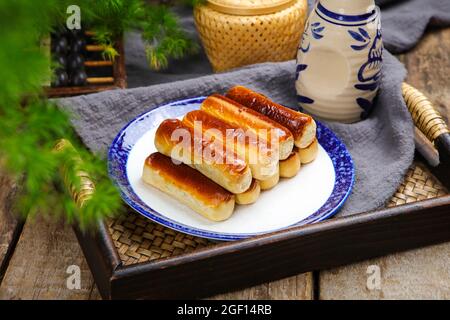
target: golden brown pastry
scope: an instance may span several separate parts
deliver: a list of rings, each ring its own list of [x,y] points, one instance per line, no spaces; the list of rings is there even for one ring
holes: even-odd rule
[[[194,169],[184,164],[174,164],[170,158],[159,153],[153,153],[145,160],[142,177],[143,181],[169,195],[187,206],[196,212],[213,221],[222,221],[227,219],[233,214],[235,203],[235,196]]]
[[[234,151],[246,161],[250,168],[254,179],[262,180],[271,176],[275,173],[279,158],[277,153],[267,147],[266,143],[260,144],[252,143],[252,141],[257,141],[256,137],[252,140],[242,128],[228,123],[213,116],[201,110],[195,110],[186,114],[183,119],[183,123],[191,127],[201,131],[207,136],[213,138],[218,139],[229,148]]]
[[[316,135],[316,124],[312,117],[306,114],[298,112],[283,106],[272,101],[263,95],[242,86],[235,86],[227,92],[226,96],[231,99],[266,116],[282,125],[291,131],[294,137],[296,146],[300,148],[304,148],[311,144]]]
[[[285,178],[291,178],[297,175],[297,174],[300,170],[301,166],[301,161],[299,156],[297,152],[292,152],[290,156],[286,159],[279,162],[279,167],[280,177]]]
[[[220,119],[233,125],[238,126],[246,130],[252,130],[263,141],[269,142],[272,148],[278,148],[279,152],[279,159],[286,159],[292,151],[294,144],[294,139],[292,134],[289,130],[278,123],[256,111],[241,105],[234,101],[218,94],[213,94],[204,100],[201,106],[201,109],[215,117]],[[272,143],[273,138],[276,143]]]
[[[256,202],[260,194],[261,189],[260,187],[260,183],[256,180],[254,179],[249,189],[243,193],[235,195],[236,201],[237,204],[244,205],[251,204]]]
[[[259,181],[261,190],[267,190],[271,189],[278,184],[280,177],[279,170],[276,171],[278,172],[271,177],[265,180]]]
[[[306,164],[312,162],[317,157],[319,144],[317,139],[314,139],[314,140],[308,147],[301,149],[300,148],[295,151],[299,154],[300,160],[302,164]]]
[[[155,146],[159,152],[171,158],[182,162],[196,169],[206,176],[232,193],[242,193],[248,189],[252,181],[252,177],[250,169],[245,160],[241,158],[234,152],[230,152],[226,150],[222,142],[209,140],[201,133],[194,134],[194,130],[179,120],[175,119],[169,119],[162,122],[158,128],[155,135]]]

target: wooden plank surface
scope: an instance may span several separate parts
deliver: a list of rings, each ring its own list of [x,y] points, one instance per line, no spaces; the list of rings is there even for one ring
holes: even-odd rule
[[[450,243],[443,244],[392,255],[319,273],[319,290],[318,294],[320,299],[450,299]],[[450,118],[450,28],[443,30],[431,30],[415,49],[401,57],[408,70],[407,82],[420,90],[428,96],[448,122]],[[380,281],[375,280],[379,274]]]
[[[313,293],[313,273],[305,273],[299,275],[268,283],[243,290],[219,295],[212,297],[212,299],[220,299],[259,300],[281,299],[284,300],[312,300],[314,296]]]
[[[21,223],[12,211],[12,204],[16,188],[15,184],[13,182],[4,172],[0,171],[0,284],[9,261],[9,255],[13,252],[15,245],[17,239],[21,230]]]
[[[92,276],[71,227],[65,225],[61,222],[47,221],[43,218],[38,218],[34,221],[28,219],[24,227],[0,287],[0,300],[7,299],[83,299],[98,298]],[[68,289],[67,280],[73,273],[67,273],[69,266],[79,267],[80,275],[80,289]]]
[[[430,98],[436,108],[442,115],[445,119],[447,123],[450,123],[450,28],[440,30],[430,30],[427,34],[414,50],[404,55],[401,60],[405,63],[408,71],[407,82],[421,91]]]

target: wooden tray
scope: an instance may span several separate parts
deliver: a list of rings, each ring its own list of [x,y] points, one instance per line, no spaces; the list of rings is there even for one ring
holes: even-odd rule
[[[290,229],[236,242],[218,243],[180,233],[156,224],[131,211],[125,216],[112,220],[100,222],[96,234],[84,233],[74,227],[78,239],[102,297],[106,299],[141,298],[197,298],[234,290],[278,279],[313,270],[327,269],[391,253],[450,240],[450,167],[450,134],[445,123],[425,96],[415,89],[405,84],[403,88],[404,97],[418,129],[416,140],[417,151],[415,162],[408,172],[404,181],[385,209],[339,218],[335,218],[314,224]],[[84,183],[85,188],[73,196],[80,202],[84,196],[89,196],[90,183]],[[436,157],[436,149],[440,152],[441,164],[436,167],[429,167],[426,163]]]
[[[127,87],[124,49],[123,44],[123,39],[118,39],[114,46],[119,55],[114,60],[111,65],[113,82],[109,84],[87,84],[83,86],[52,87],[48,86],[44,86],[44,91],[47,97],[51,98],[60,97],[65,97],[86,94],[115,89],[123,89]],[[102,47],[94,45],[90,45],[91,51],[99,51]],[[86,65],[86,68],[95,68],[98,66],[92,66]],[[86,61],[89,65],[89,62],[100,62],[98,61]],[[87,32],[87,36],[91,34]],[[103,62],[110,62],[108,61],[100,61]]]

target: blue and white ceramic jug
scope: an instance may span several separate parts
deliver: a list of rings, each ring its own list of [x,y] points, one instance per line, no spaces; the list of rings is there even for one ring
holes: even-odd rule
[[[380,13],[373,0],[318,0],[312,10],[307,22],[297,56],[296,87],[299,105],[306,111],[320,118],[349,123],[366,118],[371,109],[378,89],[381,72],[383,47],[382,42],[380,23]]]

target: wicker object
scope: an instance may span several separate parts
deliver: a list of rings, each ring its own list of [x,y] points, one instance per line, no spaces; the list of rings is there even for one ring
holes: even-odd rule
[[[294,59],[304,27],[307,13],[307,0],[249,0],[245,1],[233,0],[211,0],[205,5],[196,6],[194,10],[195,23],[210,62],[216,72],[222,71],[240,66],[262,62],[275,61],[282,61]]]
[[[94,183],[90,180],[89,174],[83,171],[77,171],[77,175],[80,180],[79,182],[79,186],[75,186],[72,181],[69,181],[66,169],[67,164],[64,164],[62,171],[62,175],[64,178],[65,187],[68,189],[77,206],[82,207],[86,201],[87,201],[91,198],[95,191],[95,187]],[[71,142],[65,139],[60,139],[57,143],[53,149],[57,152],[61,152],[65,150],[69,149],[75,153],[76,152]],[[75,162],[80,162],[82,161],[81,157],[77,157]]]
[[[438,136],[449,131],[448,127],[440,114],[435,109],[432,104],[425,95],[418,90],[403,82],[402,90],[404,98],[415,124],[426,137],[433,143]]]
[[[200,249],[213,244],[211,241],[178,232],[155,223],[131,211],[128,215],[115,219],[109,220],[108,224],[111,235],[123,264],[126,265],[152,260],[156,260],[167,257],[174,256]]]

